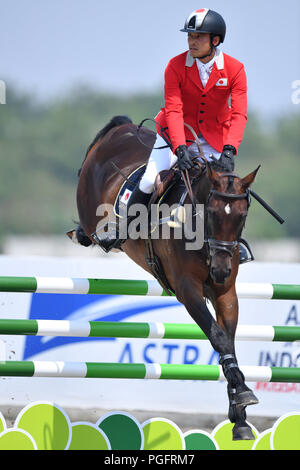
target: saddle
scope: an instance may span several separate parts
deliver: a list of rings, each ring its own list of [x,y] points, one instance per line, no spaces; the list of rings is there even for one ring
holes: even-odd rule
[[[125,213],[127,203],[135,186],[139,184],[139,182],[143,175],[146,168],[146,164],[143,164],[142,166],[133,171],[125,181],[121,187],[114,203],[114,213],[117,217],[122,218],[122,213]],[[161,171],[157,176],[155,182],[155,187],[148,204],[148,209],[154,204],[160,205],[164,200],[164,198],[167,193],[176,183],[180,178],[179,172],[173,169]],[[160,224],[166,222],[166,218],[161,218],[156,221]]]
[[[184,201],[189,191],[185,181],[181,183],[180,200],[177,208],[173,210],[169,216],[165,217],[160,216],[160,212],[159,208],[169,191],[181,178],[182,174],[176,169],[172,168],[169,170],[163,170],[157,176],[155,183],[155,188],[148,204],[148,217],[149,215],[149,210],[153,204],[157,204],[157,216],[155,221],[149,221],[148,233],[152,234],[161,225],[166,223],[173,228],[182,226],[185,222]],[[114,217],[109,220],[103,221],[103,225],[97,226],[97,231],[92,234],[93,239],[101,248],[101,242],[110,238],[115,238],[115,234],[118,230],[119,220],[127,216],[127,204],[133,191],[135,186],[138,185],[146,169],[146,162],[133,171],[128,177],[118,168],[116,167],[125,180],[120,189],[113,204]],[[158,256],[154,253],[152,237],[148,236],[145,240],[146,251],[145,260],[152,274],[163,288],[167,295],[174,295],[175,293],[169,284]],[[74,241],[76,237],[74,237],[75,230],[66,233]],[[110,251],[122,251],[122,247]]]
[[[159,212],[159,207],[168,192],[176,183],[180,178],[180,173],[173,169],[168,170],[164,170],[159,173],[155,181],[155,188],[148,204],[148,215],[151,204],[157,204],[157,210],[158,216],[154,223],[150,221],[149,229],[151,233],[158,228],[159,224],[168,223],[171,227],[178,226],[177,224],[182,223],[176,214],[172,213],[169,217],[160,217]],[[126,213],[126,206],[128,202],[135,185],[137,185],[142,177],[146,168],[146,164],[143,164],[142,166],[134,170],[126,179],[121,187],[114,203],[114,212],[116,217],[123,218],[122,213]],[[152,274],[160,284],[167,294],[168,295],[174,295],[175,293],[169,284],[158,256],[154,252],[151,236],[149,236],[145,241],[146,251],[145,260]],[[185,199],[187,192],[183,190],[183,195],[180,199]],[[122,247],[120,247],[118,251],[122,251]]]

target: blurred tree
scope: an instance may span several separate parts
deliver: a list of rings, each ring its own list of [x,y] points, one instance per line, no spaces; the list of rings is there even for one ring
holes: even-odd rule
[[[127,114],[136,124],[146,117],[154,118],[163,104],[162,92],[125,96],[117,96],[94,90],[81,84],[71,89],[66,95],[57,97],[45,104],[38,103],[34,96],[22,93],[13,88],[7,89],[7,104],[0,106],[0,150],[1,162],[0,185],[0,237],[9,234],[64,234],[73,224],[72,220],[77,218],[76,199],[77,171],[83,160],[88,146],[96,134],[115,114]],[[300,199],[299,180],[300,168],[299,150],[300,146],[299,135],[300,115],[296,114],[292,116],[283,116],[274,122],[272,128],[267,130],[253,109],[249,114],[244,139],[236,159],[236,170],[242,177],[261,164],[253,189],[269,202],[287,221],[281,227],[256,201],[252,202],[245,233],[248,238],[285,237],[300,237],[299,205]]]

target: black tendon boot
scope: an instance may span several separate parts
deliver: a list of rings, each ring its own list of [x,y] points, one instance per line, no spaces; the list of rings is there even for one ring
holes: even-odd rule
[[[120,220],[120,224],[124,223],[127,227],[127,238],[120,238],[119,234],[121,231],[119,226],[119,231],[117,234],[117,238],[113,239],[109,238],[101,241],[101,246],[107,253],[112,249],[120,249],[121,245],[128,239],[128,228],[130,223],[137,216],[135,215],[125,218]],[[130,207],[136,204],[142,204],[147,207],[151,197],[151,193],[142,192],[137,184],[131,195],[127,205],[127,215],[129,212]],[[122,226],[122,236],[124,231]]]
[[[231,422],[235,424],[232,431],[233,440],[254,440],[255,437],[250,427],[246,421],[247,416],[245,410],[247,406],[257,404],[258,400],[250,388],[248,388],[245,383],[245,377],[238,367],[235,355],[233,354],[226,354],[224,355],[220,355],[220,360],[219,362],[222,366],[224,375],[228,383],[227,390],[229,401],[229,409],[228,416]]]

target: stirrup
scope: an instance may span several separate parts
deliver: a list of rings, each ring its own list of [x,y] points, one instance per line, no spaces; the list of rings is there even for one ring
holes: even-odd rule
[[[100,247],[107,253],[114,249],[120,250],[122,245],[126,240],[122,240],[117,238],[118,239],[112,239],[102,240],[100,244]]]
[[[99,239],[96,232],[94,232],[91,236],[97,244],[105,253],[109,253],[112,249],[120,250],[122,244],[127,240],[119,239],[118,237],[114,238],[106,237],[108,238]]]
[[[255,260],[253,253],[250,247],[248,242],[245,239],[241,238],[238,241],[239,246],[240,258],[240,263],[238,264],[243,264]]]

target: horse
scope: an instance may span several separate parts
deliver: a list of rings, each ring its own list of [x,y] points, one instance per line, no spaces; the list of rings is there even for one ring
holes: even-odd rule
[[[192,206],[191,197],[204,206],[204,221],[205,239],[201,249],[186,249],[186,238],[174,237],[174,229],[170,228],[170,237],[166,239],[160,236],[151,241],[155,260],[159,262],[160,270],[156,271],[157,279],[173,293],[195,322],[205,333],[214,349],[219,355],[219,359],[227,384],[227,393],[229,401],[228,417],[234,425],[232,432],[233,440],[255,439],[252,431],[246,420],[246,406],[258,404],[258,399],[245,383],[245,378],[238,365],[235,350],[235,334],[238,321],[238,312],[239,308],[235,285],[239,267],[239,241],[244,227],[250,203],[249,188],[254,181],[258,168],[242,178],[233,172],[218,171],[213,164],[206,162],[201,170],[201,165],[190,170],[192,194],[188,193],[185,200]],[[146,127],[135,125],[127,116],[115,116],[97,135],[89,147],[79,173],[77,192],[77,204],[79,219],[79,224],[76,232],[79,243],[86,246],[95,245],[100,242],[95,236],[99,222],[105,217],[96,211],[100,204],[113,204],[125,179],[129,179],[135,169],[145,165],[155,141],[155,133]],[[128,238],[122,246],[121,250],[138,265],[151,274],[155,273],[147,256],[146,244],[147,240],[141,238],[135,239]],[[165,202],[171,206],[179,201],[185,188],[181,176],[173,169],[177,176],[175,183],[169,187],[164,197]],[[207,299],[211,302],[215,312],[215,319],[207,306]]]

